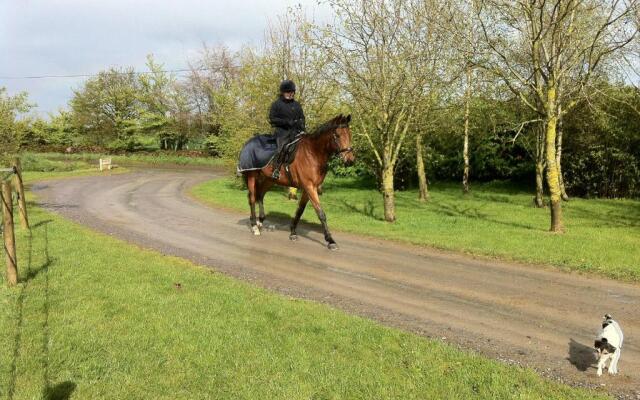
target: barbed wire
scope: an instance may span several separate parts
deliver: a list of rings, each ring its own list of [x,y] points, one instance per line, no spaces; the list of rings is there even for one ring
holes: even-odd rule
[[[153,71],[110,71],[108,72],[120,75],[127,75],[131,74],[136,75],[145,75],[159,73],[190,73],[200,71],[218,71],[227,68],[235,69],[241,67],[236,65],[225,65],[227,66],[213,67],[185,68]],[[36,79],[65,78],[83,78],[100,76],[99,75],[105,71],[99,73],[85,74],[54,75],[53,74],[47,75],[19,76],[0,76],[0,80],[23,80]]]

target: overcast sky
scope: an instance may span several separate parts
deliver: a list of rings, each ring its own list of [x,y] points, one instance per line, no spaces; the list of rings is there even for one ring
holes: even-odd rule
[[[0,0],[0,87],[6,87],[10,95],[27,90],[30,101],[38,104],[37,113],[44,115],[66,106],[72,94],[72,88],[78,88],[86,78],[7,79],[13,77],[57,75],[92,74],[113,66],[133,66],[136,71],[145,71],[145,56],[150,53],[168,69],[186,68],[188,60],[196,56],[204,43],[211,45],[223,44],[235,50],[244,44],[260,45],[268,24],[286,11],[289,6],[300,4],[317,18],[326,18],[329,14],[326,8],[319,8],[316,0],[181,0],[171,1],[103,0],[99,1],[79,0],[41,1],[31,0]]]

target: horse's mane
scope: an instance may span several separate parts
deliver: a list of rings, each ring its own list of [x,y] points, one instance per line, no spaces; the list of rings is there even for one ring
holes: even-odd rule
[[[324,123],[316,127],[308,136],[311,138],[317,138],[336,128],[341,124],[348,123],[347,118],[350,120],[350,117],[346,117],[342,115],[339,115]]]

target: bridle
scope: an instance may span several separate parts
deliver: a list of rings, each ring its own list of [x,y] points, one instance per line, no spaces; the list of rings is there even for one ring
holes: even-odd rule
[[[333,138],[335,145],[336,143],[336,148],[338,148],[339,149],[334,152],[334,155],[339,155],[343,153],[353,152],[353,148],[352,147],[348,147],[340,149],[339,137],[338,133],[338,129],[343,128],[347,128],[350,126],[346,124],[341,124],[336,127],[334,131]]]

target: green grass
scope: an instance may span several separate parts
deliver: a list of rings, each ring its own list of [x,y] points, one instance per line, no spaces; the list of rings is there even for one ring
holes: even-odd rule
[[[546,381],[530,370],[508,366],[443,344],[379,325],[312,302],[295,300],[276,295],[184,261],[144,250],[77,225],[31,205],[32,235],[18,230],[20,284],[14,289],[0,285],[0,398],[20,399],[47,398],[91,398],[277,399],[476,399],[579,399],[596,398],[597,394]],[[4,274],[4,258],[0,264]]]
[[[548,233],[550,222],[549,209],[533,209],[532,193],[497,183],[473,186],[473,193],[464,197],[458,185],[446,184],[433,185],[430,190],[431,200],[427,203],[420,203],[414,190],[396,192],[396,206],[397,222],[390,224],[383,220],[382,196],[368,185],[353,179],[333,179],[326,181],[321,201],[327,215],[329,226],[338,230],[480,255],[539,264],[547,264],[566,269],[595,273],[612,278],[640,282],[640,202],[632,200],[594,200],[574,199],[562,205],[566,232],[561,235]],[[229,178],[206,182],[192,189],[195,197],[210,203],[248,213],[246,194],[237,180]],[[297,203],[284,200],[281,191],[266,195],[265,210],[269,214],[293,216]],[[303,219],[317,224],[317,218],[312,208],[308,206]],[[339,234],[334,236],[339,243]]]
[[[34,156],[48,160],[61,161],[81,161],[90,163],[96,165],[99,158],[111,158],[113,163],[124,163],[130,165],[138,164],[145,165],[160,165],[164,164],[200,166],[228,166],[228,162],[220,158],[206,157],[191,157],[166,153],[144,154],[135,153],[124,155],[114,155],[94,153],[76,153],[72,154],[50,153],[24,153],[25,155]]]

